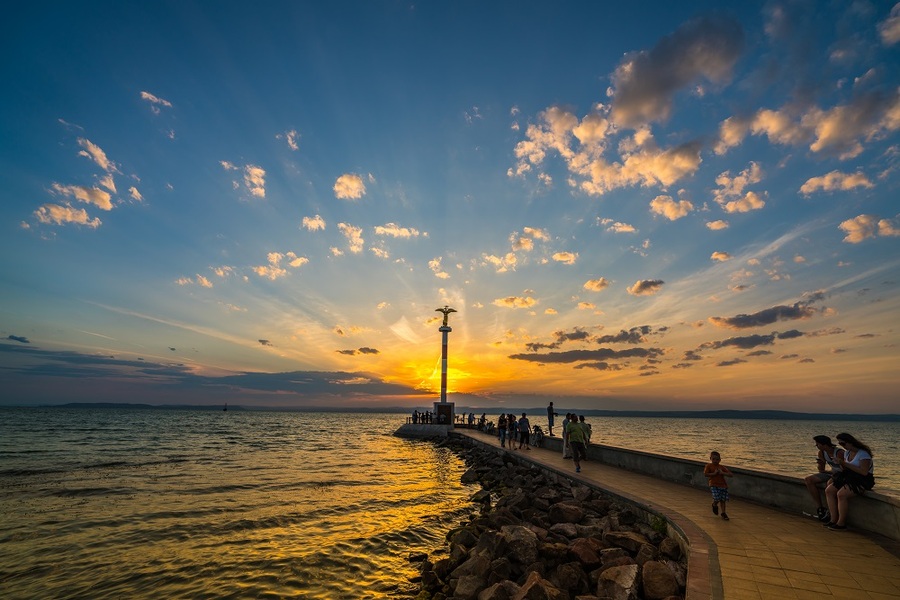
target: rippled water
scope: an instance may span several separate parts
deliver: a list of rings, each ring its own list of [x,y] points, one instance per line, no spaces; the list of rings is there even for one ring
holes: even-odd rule
[[[467,499],[475,489],[459,483],[465,465],[451,452],[429,443],[405,440],[391,436],[403,419],[396,415],[325,414],[121,409],[0,409],[0,595],[4,598],[257,598],[293,596],[307,598],[405,598],[416,588],[406,580],[417,573],[406,557],[413,551],[431,552],[442,546],[444,533],[473,509]]]
[[[0,598],[241,598],[376,599],[409,597],[416,589],[407,579],[417,573],[407,559],[410,553],[444,549],[444,533],[475,510],[467,499],[477,488],[459,483],[465,464],[449,450],[391,436],[406,415],[123,409],[0,409]],[[704,461],[710,449],[720,450],[727,465],[800,476],[815,470],[812,435],[850,431],[876,451],[877,491],[900,490],[900,423],[591,417],[595,442]]]

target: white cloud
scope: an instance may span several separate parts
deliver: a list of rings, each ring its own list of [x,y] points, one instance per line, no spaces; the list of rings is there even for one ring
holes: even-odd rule
[[[140,97],[151,104],[151,111],[155,114],[160,114],[160,106],[168,108],[172,108],[172,104],[168,101],[155,95],[145,91],[140,91]]]
[[[578,253],[576,253],[565,251],[553,253],[552,258],[553,260],[568,265],[574,265],[578,258]]]
[[[498,273],[503,273],[515,269],[518,259],[514,252],[508,252],[505,256],[501,257],[494,255],[483,254],[482,257],[485,263],[492,265]]]
[[[128,189],[130,195],[134,200],[139,201],[143,201],[143,197],[139,191],[136,187],[133,186]]]
[[[303,217],[301,226],[306,229],[310,231],[324,230],[326,226],[325,220],[318,214],[313,217]]]
[[[360,199],[366,192],[366,188],[364,183],[362,177],[356,174],[349,173],[344,174],[337,178],[333,190],[337,199]]]
[[[299,151],[299,145],[298,141],[301,135],[295,130],[291,129],[282,134],[277,134],[276,137],[278,139],[285,139],[289,147],[293,151]]]
[[[723,262],[731,260],[732,256],[726,252],[716,251],[712,253],[710,258],[716,261]]]
[[[867,239],[874,238],[878,236],[887,237],[896,237],[900,236],[900,217],[893,219],[881,219],[874,215],[863,214],[840,223],[839,228],[847,234],[843,241],[854,244],[859,243]]]
[[[755,192],[749,191],[741,198],[725,203],[722,208],[728,213],[744,213],[764,208],[766,203],[760,195]]]
[[[362,228],[343,223],[339,223],[338,228],[348,241],[350,252],[356,254],[362,252],[364,245],[364,240],[362,237]]]
[[[33,213],[40,223],[58,225],[73,224],[84,225],[88,227],[95,228],[99,227],[102,223],[99,218],[95,218],[91,219],[85,209],[76,209],[70,206],[64,206],[53,204],[44,204]]]
[[[659,195],[650,202],[650,208],[653,213],[661,215],[672,221],[679,219],[688,215],[694,208],[692,203],[686,200],[674,201],[672,197],[665,195]]]
[[[828,191],[848,191],[857,187],[872,188],[874,185],[863,172],[849,173],[844,173],[834,170],[825,175],[808,179],[800,188],[800,192],[807,195],[819,190]]]
[[[77,154],[89,158],[105,171],[110,172],[118,172],[114,163],[108,159],[105,152],[98,146],[85,138],[78,138],[78,143],[83,149]]]
[[[609,287],[610,283],[608,280],[601,276],[600,278],[589,280],[584,283],[582,287],[586,290],[599,292]]]
[[[711,230],[715,231],[727,229],[729,227],[729,223],[724,220],[714,220],[716,221],[707,222],[706,227]]]
[[[235,165],[228,161],[223,160],[219,161],[220,165],[226,170],[238,170],[239,168]]]
[[[525,226],[523,229],[524,234],[533,238],[544,241],[549,241],[550,237],[548,233],[544,230],[539,228],[534,228]]]
[[[442,259],[441,257],[436,257],[428,262],[428,267],[432,270],[436,277],[443,279],[447,279],[450,277],[448,273],[444,271],[441,265]]]
[[[265,188],[265,178],[266,172],[262,167],[247,164],[244,168],[244,183],[250,193],[254,196],[261,198],[265,198],[266,193]]]
[[[387,250],[380,248],[375,247],[371,247],[370,250],[376,257],[384,259],[388,259],[390,256]]]
[[[111,196],[108,192],[99,189],[76,185],[62,185],[55,182],[52,186],[52,191],[60,195],[72,197],[84,203],[94,205],[103,210],[107,211],[112,210]]]
[[[375,231],[376,235],[387,236],[398,238],[408,238],[417,237],[421,234],[417,229],[402,227],[394,223],[388,223],[382,226],[376,226]]]
[[[492,304],[499,307],[511,308],[516,309],[529,308],[537,304],[537,300],[529,296],[523,297],[510,296],[503,298],[499,298],[492,301]]]

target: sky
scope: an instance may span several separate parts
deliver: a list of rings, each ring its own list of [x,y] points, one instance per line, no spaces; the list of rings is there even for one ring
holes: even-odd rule
[[[351,408],[430,406],[440,393],[442,307],[450,306],[448,399],[461,407],[545,406],[622,410],[767,409],[820,412],[897,413],[900,364],[900,3],[879,1],[637,2],[246,2],[17,2],[0,25],[0,227],[0,405],[101,402]]]

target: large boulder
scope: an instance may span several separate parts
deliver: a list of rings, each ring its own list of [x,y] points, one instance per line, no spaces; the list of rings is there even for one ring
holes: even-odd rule
[[[679,587],[674,575],[666,565],[657,561],[648,561],[643,566],[641,574],[644,596],[646,600],[662,600],[667,597],[676,595],[679,591]]]
[[[682,554],[681,546],[674,538],[667,537],[660,542],[659,549],[660,553],[671,559],[678,560]]]
[[[615,567],[608,569],[602,573],[599,578],[597,590],[597,596],[610,598],[610,600],[637,600],[640,582],[639,577],[639,573],[640,567],[635,564]]]
[[[484,556],[478,555],[474,555],[464,562],[451,572],[450,577],[452,579],[461,578],[467,576],[474,576],[486,578],[491,566],[491,560]]]
[[[568,522],[564,523],[557,523],[551,526],[549,531],[557,534],[569,539],[572,539],[578,536],[578,530],[575,523]]]
[[[486,578],[475,575],[466,575],[461,577],[457,580],[456,585],[453,590],[453,597],[462,600],[475,600],[478,596],[480,591],[484,590],[486,583]]]
[[[593,570],[601,565],[601,561],[596,542],[587,538],[580,538],[573,541],[568,550],[571,557],[583,565],[586,570]]]
[[[519,586],[513,582],[506,580],[492,585],[482,591],[478,595],[478,600],[511,600],[517,595],[520,590]]]
[[[610,531],[604,536],[604,540],[611,544],[625,549],[633,553],[637,553],[644,544],[649,544],[649,540],[642,534],[629,531]]]
[[[551,506],[548,512],[548,517],[551,523],[579,523],[585,516],[585,511],[578,505],[561,502]]]
[[[544,579],[538,572],[531,572],[528,577],[513,600],[565,600],[568,596],[555,587],[548,581]]]
[[[536,534],[527,527],[519,525],[512,525],[510,526],[504,526],[501,531],[506,541],[508,551],[508,555],[511,560],[520,564],[527,565],[536,561],[538,556],[538,539]]]

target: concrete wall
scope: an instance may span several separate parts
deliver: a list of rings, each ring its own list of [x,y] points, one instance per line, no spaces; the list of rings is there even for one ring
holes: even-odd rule
[[[728,481],[730,495],[799,514],[814,512],[815,506],[806,489],[802,479],[742,468],[731,468],[735,476]],[[704,462],[678,458],[603,445],[590,445],[587,450],[588,458],[613,466],[704,489],[709,486],[703,472]],[[900,498],[879,493],[874,490],[850,499],[850,512],[846,523],[852,527],[883,535],[900,542]],[[561,452],[561,437],[545,437],[543,446]]]
[[[398,430],[394,432],[394,436],[410,438],[424,438],[447,437],[449,432],[453,429],[453,425],[425,424],[416,424],[408,423],[401,426]]]

